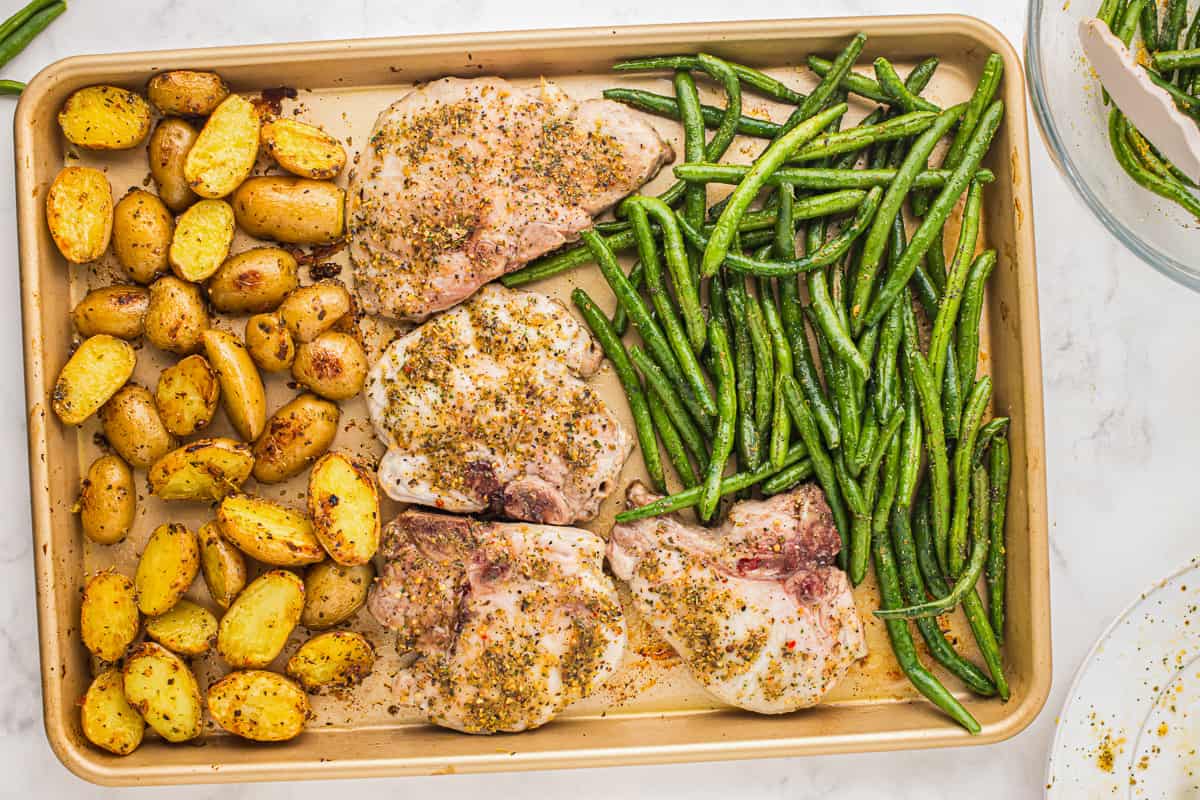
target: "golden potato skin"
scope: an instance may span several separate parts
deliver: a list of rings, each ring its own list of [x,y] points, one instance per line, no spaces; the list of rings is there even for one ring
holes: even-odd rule
[[[200,692],[195,676],[179,656],[154,642],[143,642],[131,652],[125,662],[123,677],[125,695],[128,701],[142,716],[152,729],[169,742],[180,742],[194,738],[201,733],[203,720]]]
[[[162,614],[148,619],[146,623],[146,633],[152,639],[173,652],[188,656],[195,656],[205,654],[216,639],[218,624],[216,617],[205,608],[182,598],[168,611]]]
[[[129,285],[114,285],[94,290],[85,296],[72,310],[72,320],[77,331],[84,337],[103,334],[129,340],[135,339],[143,334],[145,317],[149,306],[149,291],[142,287]]]
[[[334,279],[324,279],[310,285],[301,287],[292,292],[278,307],[277,312],[283,322],[297,342],[311,341],[330,328],[352,310],[352,299],[344,284]]]
[[[217,653],[234,668],[265,668],[279,655],[298,621],[303,606],[304,588],[300,578],[290,571],[276,569],[265,572],[249,584],[238,596],[220,621],[217,642]]]
[[[164,425],[152,395],[146,388],[135,384],[126,384],[101,408],[99,416],[105,436],[109,443],[125,461],[135,468],[146,469],[179,444]]]
[[[353,617],[366,602],[369,590],[376,573],[372,562],[354,566],[344,566],[332,560],[326,560],[309,567],[305,574],[305,602],[300,623],[310,630],[324,630],[335,626]]]
[[[156,616],[167,612],[172,609],[191,585],[199,570],[199,548],[196,535],[179,522],[159,525],[151,535],[139,559],[134,581],[139,610],[148,616]]]
[[[127,755],[137,749],[143,739],[145,723],[141,716],[128,702],[124,694],[123,675],[119,669],[109,669],[100,673],[91,683],[81,703],[81,725],[84,735],[92,744],[116,755]]]
[[[124,540],[132,526],[136,509],[136,491],[132,472],[127,464],[117,456],[107,455],[98,458],[90,465],[82,484],[79,499],[80,522],[84,535],[90,540],[99,544],[114,544]]]
[[[172,435],[186,437],[206,428],[214,417],[219,397],[219,384],[216,374],[204,357],[194,353],[162,371],[155,392],[155,401],[164,425]]]
[[[223,729],[240,737],[255,741],[274,742],[292,739],[302,731],[310,714],[310,708],[306,695],[294,682],[277,673],[260,670],[234,671],[208,688],[207,703],[211,717]]]
[[[379,548],[380,534],[380,514],[378,493],[372,471],[358,464],[341,452],[331,452],[323,456],[311,470],[308,491],[308,506],[315,534],[334,561],[347,566],[361,565],[369,562]]]
[[[184,281],[195,282],[204,281],[217,271],[228,255],[234,234],[234,220],[232,210],[228,203],[215,199],[203,199],[192,205],[178,219],[168,253],[168,260],[175,275]]]
[[[262,498],[242,494],[225,497],[218,506],[217,517],[222,535],[246,554],[263,563],[279,566],[299,566],[318,562],[324,558],[324,552],[312,529],[310,520],[300,512]]]
[[[238,226],[255,238],[295,244],[328,244],[342,237],[344,230],[344,191],[331,182],[292,177],[264,176],[248,179],[238,187],[233,197],[233,206]]]
[[[58,122],[67,140],[79,147],[91,150],[122,150],[134,148],[143,141],[150,129],[151,111],[145,100],[138,94],[116,86],[96,85],[80,89],[71,94],[58,114]]]
[[[136,603],[134,584],[125,576],[113,571],[103,571],[92,577],[84,588],[80,614],[81,638],[87,649],[103,661],[114,662],[123,657],[126,648],[136,639],[140,624],[139,610]]]
[[[265,431],[254,444],[255,461],[253,475],[261,483],[278,483],[301,473],[328,449],[337,433],[340,411],[337,405],[320,399],[311,394],[303,394],[284,405],[268,420]]]
[[[150,302],[144,325],[146,339],[157,348],[183,356],[197,351],[201,345],[201,337],[209,324],[209,315],[198,286],[180,280],[173,276],[163,276],[150,285]]]
[[[215,308],[225,313],[258,313],[274,310],[298,285],[298,266],[295,258],[284,249],[273,247],[258,247],[235,255],[227,259],[210,279],[207,288],[210,301]]]
[[[132,374],[136,363],[136,353],[128,342],[106,334],[97,334],[86,339],[74,352],[60,371],[51,396],[52,408],[63,423],[70,425],[79,425],[104,405],[126,382]]]
[[[114,208],[111,188],[104,172],[88,167],[68,166],[59,171],[48,191],[46,201],[47,223],[53,239],[60,252],[67,261],[80,264],[90,262],[102,256],[108,247],[112,235]]]
[[[311,179],[331,179],[340,174],[345,165],[347,158],[345,150],[337,139],[315,126],[289,118],[278,118],[264,124],[261,132],[263,144],[268,154],[284,169],[298,176]]]
[[[211,597],[222,609],[227,609],[246,585],[247,575],[245,560],[241,552],[221,534],[219,526],[216,521],[209,521],[201,527],[198,534],[200,548],[202,572]]]
[[[219,437],[196,440],[166,454],[152,465],[147,474],[152,493],[164,500],[218,501],[230,493],[237,491],[249,476],[253,465],[250,446],[232,439]]]
[[[151,136],[148,148],[149,169],[158,189],[159,197],[172,212],[179,213],[198,200],[199,196],[193,192],[184,175],[184,162],[199,133],[194,127],[182,119],[171,117],[160,120]]]
[[[295,358],[296,348],[292,335],[277,315],[268,313],[255,315],[247,320],[245,332],[246,347],[252,359],[261,370],[268,372],[279,372],[290,368]]]
[[[349,334],[328,330],[309,342],[302,343],[297,349],[291,372],[296,381],[318,395],[333,400],[347,400],[359,394],[363,387],[368,369],[366,354],[358,340]]]
[[[244,345],[233,334],[210,328],[202,334],[203,345],[209,361],[216,373],[221,387],[221,399],[227,415],[238,434],[247,442],[253,442],[262,434],[266,423],[266,405],[265,390],[260,376]]]
[[[229,95],[228,85],[217,73],[204,71],[174,70],[154,75],[147,84],[147,95],[151,103],[164,115],[207,116]]]
[[[230,94],[213,111],[187,154],[184,165],[184,175],[191,189],[201,197],[215,199],[227,196],[240,186],[250,174],[257,158],[260,134],[260,119],[256,107],[240,95]]]
[[[167,269],[167,256],[174,228],[174,221],[162,199],[147,191],[135,188],[130,190],[117,204],[114,210],[112,238],[113,251],[118,261],[135,282],[147,285]]]
[[[366,638],[357,632],[345,631],[333,631],[314,636],[302,644],[288,661],[285,670],[286,674],[296,680],[309,693],[319,693],[332,689],[351,687],[362,682],[372,669],[375,659],[374,649]]]

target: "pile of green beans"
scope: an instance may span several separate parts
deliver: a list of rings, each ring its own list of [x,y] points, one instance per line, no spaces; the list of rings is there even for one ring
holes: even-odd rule
[[[991,379],[977,375],[986,284],[999,258],[980,241],[986,189],[998,177],[983,165],[1005,113],[996,96],[1003,78],[1002,59],[988,58],[972,97],[944,108],[921,96],[939,64],[928,58],[903,78],[888,59],[877,58],[870,78],[852,69],[866,42],[860,33],[833,60],[808,59],[818,82],[804,94],[759,71],[706,54],[637,58],[616,65],[621,73],[655,71],[668,76],[674,96],[637,89],[610,88],[605,97],[682,123],[683,147],[672,188],[655,197],[634,195],[618,206],[618,220],[584,233],[583,241],[503,278],[508,286],[522,286],[595,261],[617,301],[611,321],[581,288],[571,296],[611,362],[627,396],[647,473],[660,498],[617,515],[621,523],[692,509],[704,524],[718,522],[729,499],[779,494],[810,478],[822,488],[842,544],[838,562],[854,585],[862,584],[874,564],[883,620],[902,671],[931,702],[972,733],[980,729],[970,711],[922,664],[910,628],[916,627],[933,658],[977,697],[1009,697],[1001,650],[1005,620],[1005,516],[1010,468],[1007,418],[986,419],[993,399]],[[962,609],[982,661],[977,665],[944,631],[938,618]],[[790,107],[782,123],[743,114],[742,92],[760,94]],[[750,164],[720,163],[738,134],[760,143]],[[856,125],[845,124],[851,95],[880,103]],[[700,80],[724,94],[724,106],[702,104]],[[947,223],[962,205],[956,240],[945,243]],[[710,205],[710,188],[732,185],[728,196]],[[617,261],[628,250],[638,259],[627,273]],[[922,346],[922,323],[932,331]]]

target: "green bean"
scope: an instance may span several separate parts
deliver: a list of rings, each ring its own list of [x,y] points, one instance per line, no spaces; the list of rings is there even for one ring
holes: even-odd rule
[[[784,401],[781,380],[784,375],[790,375],[790,371],[785,372],[781,370],[775,377],[775,382],[772,395],[772,414],[769,431],[768,462],[772,467],[777,469],[781,468],[790,439],[791,429],[791,420]]]
[[[25,49],[30,42],[59,16],[66,11],[66,2],[57,2],[45,6],[28,17],[0,40],[0,66],[5,65]],[[32,5],[10,18],[10,23],[26,11],[34,6]]]
[[[749,330],[747,306],[748,302],[743,277],[736,275],[731,275],[725,287],[732,333],[732,348],[736,402],[736,427],[738,454],[741,461],[751,471],[756,470],[760,464],[761,452],[759,432],[755,417],[756,366],[754,348]]]
[[[699,514],[701,519],[706,522],[712,519],[721,496],[721,481],[726,464],[733,448],[736,407],[733,366],[728,341],[720,324],[710,321],[708,337],[712,351],[719,410],[716,433],[714,437],[712,453],[706,472],[699,503]]]
[[[997,53],[992,53],[988,57],[983,68],[982,74],[963,115],[962,122],[954,138],[943,162],[943,166],[948,169],[955,169],[966,155],[966,150],[979,125],[985,111],[992,103],[1002,79],[1004,66],[1003,60]]]
[[[991,490],[989,510],[989,550],[985,578],[988,589],[991,626],[1000,646],[1004,643],[1005,620],[1006,568],[1005,520],[1010,474],[1009,444],[1006,436],[1000,435],[995,439],[990,452],[989,475]]]
[[[877,418],[900,403],[894,394],[898,383],[896,379],[897,355],[902,335],[902,321],[899,309],[895,308],[884,317],[880,328],[878,354],[875,359],[874,381],[876,388],[874,403]]]
[[[611,362],[625,392],[634,421],[635,429],[646,470],[656,491],[667,491],[658,445],[654,435],[654,425],[643,389],[627,353],[620,339],[609,323],[607,317],[595,304],[584,290],[576,288],[572,293],[572,299],[606,355]]]
[[[972,461],[973,467],[981,464],[992,442],[996,437],[1005,435],[1010,423],[1009,417],[996,417],[981,427],[977,436]]]
[[[886,524],[895,495],[899,451],[896,437],[903,419],[903,412],[897,409],[895,414],[886,423],[868,460],[861,497],[863,505],[862,511],[856,511],[852,527],[848,574],[852,584],[857,585],[865,578],[868,565],[872,538],[876,533],[877,524],[881,531]],[[887,470],[882,493],[877,495],[879,471],[885,457],[891,461],[892,469]],[[843,487],[849,503],[856,485],[852,476],[846,475],[845,479],[850,487],[849,491]],[[841,453],[835,463],[835,469],[839,469]],[[883,513],[882,522],[877,515],[882,509]],[[843,477],[839,471],[839,480]]]
[[[852,72],[848,72],[839,84],[844,90],[881,103],[892,103],[878,82],[868,77]],[[824,77],[828,75],[832,66],[831,62],[816,56],[809,56],[807,60],[808,66],[818,75]],[[921,111],[940,112],[942,108],[922,98],[917,97],[918,107]]]
[[[622,103],[646,112],[677,120],[680,120],[680,111],[675,98],[635,89],[619,88],[611,88],[603,91],[602,95],[607,99]],[[761,138],[772,138],[778,134],[782,126],[770,121],[742,114],[738,119],[736,129],[739,134]],[[707,128],[718,128],[726,110],[714,106],[702,105],[700,111]]]
[[[1200,66],[1200,47],[1199,49],[1160,51],[1152,54],[1151,58],[1153,66],[1157,71],[1165,73],[1182,68],[1194,68]]]
[[[705,443],[705,436],[710,437],[716,432],[711,423],[703,427],[697,425],[689,414],[670,380],[657,364],[636,345],[629,349],[630,357],[645,379],[647,384],[662,402],[672,423],[695,460],[703,467],[707,465],[709,456]]]
[[[589,263],[595,260],[590,248],[585,245],[580,245],[565,250],[561,250],[538,259],[519,270],[510,273],[500,278],[500,283],[509,288],[516,288],[555,276],[561,273]],[[614,252],[620,252],[635,248],[636,241],[632,230],[625,230],[603,238],[607,248]]]
[[[676,473],[685,488],[692,488],[698,486],[699,480],[689,459],[680,436],[673,423],[662,399],[654,390],[653,386],[648,386],[647,399],[650,415],[662,446]]]
[[[784,125],[785,133],[817,114],[831,99],[837,90],[842,77],[850,71],[866,43],[866,35],[860,32],[854,36],[833,61],[828,75],[824,76],[814,89],[794,111]]]
[[[618,303],[611,318],[611,324],[619,336],[623,336],[628,328],[628,315],[623,306]],[[645,278],[643,268],[639,259],[631,268],[627,276],[630,284],[638,291],[641,287]]]
[[[885,57],[879,57],[874,62],[876,78],[882,90],[888,97],[891,103],[907,113],[911,113],[917,110],[916,97],[909,89],[896,71],[893,65]]]
[[[830,348],[843,362],[857,374],[864,377],[869,374],[869,366],[855,344],[838,313],[829,291],[825,275],[819,270],[808,273],[808,284],[813,320],[816,327],[823,333]]]
[[[760,488],[764,496],[771,496],[787,491],[814,474],[812,463],[810,459],[804,459],[796,464],[783,468],[761,483]]]
[[[947,439],[953,441],[958,439],[959,432],[961,425],[963,397],[958,378],[957,360],[953,369],[949,365],[954,356],[954,348],[949,348],[946,357],[947,367],[940,387],[942,412],[945,428],[945,435]]]
[[[779,381],[779,375],[791,375],[794,371],[794,360],[781,317],[772,282],[768,279],[760,278],[757,283],[757,296],[762,308],[763,318],[771,341],[777,373],[772,395],[773,411],[771,422],[768,453],[771,464],[777,468],[781,467],[791,436],[791,421],[785,406]],[[782,224],[777,226],[775,239],[772,244],[774,252],[782,258],[795,257],[794,231],[790,225]],[[780,187],[780,220],[790,219],[793,192],[790,187]]]
[[[4,79],[0,81],[0,95],[9,95],[11,96],[20,95],[26,87],[26,84],[20,81]]]
[[[920,111],[891,118],[874,125],[863,125],[842,131],[835,131],[816,138],[789,156],[788,163],[806,162],[862,150],[868,146],[908,138],[918,134],[932,126],[938,115],[932,112]]]
[[[841,189],[853,189],[866,190],[877,186],[886,187],[895,179],[898,169],[872,169],[784,167],[776,171],[766,182],[766,186],[790,185],[798,189],[831,191]],[[748,165],[702,163],[685,163],[673,167],[676,177],[689,182],[735,184],[741,181],[749,170]],[[952,174],[950,170],[936,169],[919,172],[913,182],[913,189],[940,189]],[[993,182],[995,177],[991,170],[981,168],[974,177],[975,181],[985,184]]]
[[[967,531],[969,516],[971,511],[970,494],[975,441],[991,394],[992,385],[990,377],[984,376],[975,385],[967,401],[963,416],[958,445],[954,455],[953,469],[954,485],[954,505],[947,551],[948,555],[946,565],[950,578],[960,576],[967,553]]]
[[[985,285],[996,263],[996,254],[994,250],[987,250],[974,260],[963,293],[962,309],[957,330],[955,351],[958,363],[960,393],[965,396],[974,383],[977,370],[980,345],[980,323],[982,311]]]
[[[991,627],[978,590],[974,589],[964,596],[962,600],[963,610],[984,661],[1001,700],[1007,702],[1010,696],[1010,688],[1003,670],[1003,661],[1000,651],[1000,647],[995,634]]]
[[[685,157],[689,160],[703,157],[706,142],[704,125],[697,88],[691,74],[685,70],[675,70],[673,81],[684,134],[684,147]],[[683,216],[694,225],[702,225],[706,203],[705,187],[701,184],[686,184],[683,193]]]
[[[694,281],[682,235],[676,222],[676,215],[667,204],[658,198],[635,196],[625,199],[622,205],[626,209],[635,204],[641,207],[640,223],[630,218],[634,224],[640,253],[645,249],[656,250],[656,244],[650,232],[647,216],[651,216],[660,226],[663,249],[690,343],[695,352],[701,352],[705,346],[706,323],[700,301],[698,287]],[[650,269],[644,266],[648,286],[652,293],[657,290],[650,282]],[[699,214],[703,218],[703,202]],[[646,257],[643,252],[642,261],[645,266]],[[665,293],[660,280],[659,288]]]
[[[936,538],[933,532],[931,503],[928,491],[928,483],[923,483],[920,489],[915,504],[915,511],[913,523],[913,533],[920,570],[927,584],[930,594],[935,597],[942,597],[950,592],[944,578],[937,553]]]
[[[8,18],[0,25],[0,42],[6,39],[36,14],[49,7],[57,4],[60,0],[33,0]]]
[[[755,385],[753,416],[760,440],[768,433],[771,420],[775,379],[774,361],[770,336],[763,316],[761,307],[753,295],[746,295],[746,320],[751,342],[755,366],[754,371]]]
[[[928,57],[914,67],[906,78],[904,84],[907,90],[914,95],[920,95],[932,79],[940,64],[939,57]]]
[[[758,70],[738,63],[728,62],[741,82],[772,98],[793,105],[798,105],[804,101],[805,95],[791,89],[776,79]],[[634,59],[619,62],[612,67],[616,71],[645,71],[687,69],[698,70],[703,68],[700,58],[696,56],[666,56]]]
[[[805,324],[796,281],[782,278],[779,283],[781,315],[793,355],[794,376],[803,391],[815,422],[830,449],[837,449],[840,445],[840,434],[834,413],[818,376]]]
[[[845,453],[843,448],[833,453],[831,457],[834,465],[836,479],[847,506],[854,517],[866,517],[869,521],[870,511],[866,496],[856,480],[850,474],[845,462]],[[853,553],[854,541],[852,535],[851,540],[851,552]]]
[[[830,387],[831,397],[836,414],[841,441],[838,452],[853,452],[857,450],[860,428],[860,423],[853,385],[842,362],[834,356],[827,339],[816,321],[815,312],[811,307],[805,309],[814,330],[822,370]]]
[[[1179,181],[1166,179],[1153,174],[1139,163],[1136,155],[1130,147],[1124,132],[1128,123],[1124,116],[1118,109],[1114,108],[1110,113],[1109,126],[1110,142],[1118,162],[1135,182],[1147,189],[1178,204],[1194,216],[1200,216],[1200,201]]]
[[[1177,108],[1190,117],[1194,119],[1200,118],[1200,98],[1183,90],[1152,69],[1145,68],[1146,74],[1155,85],[1167,92],[1175,102]],[[1200,19],[1200,13],[1196,16]]]
[[[865,403],[859,402],[856,407],[866,409],[860,424],[860,432],[857,446],[853,454],[847,454],[847,464],[853,477],[858,478],[866,465],[878,441],[880,433],[877,417],[873,403]]]
[[[1158,2],[1148,2],[1142,9],[1140,20],[1140,26],[1143,42],[1147,50],[1151,52],[1161,49],[1159,45],[1158,14]]]
[[[967,281],[977,244],[981,218],[982,200],[982,186],[972,181],[964,209],[958,242],[947,279],[946,286],[932,326],[928,354],[933,372],[935,386],[941,386],[945,371],[946,359],[945,352],[950,342],[961,304],[963,289]]]
[[[879,336],[879,326],[875,325],[868,329],[859,339],[857,346],[869,368],[873,365]],[[856,405],[860,410],[866,407],[866,380],[856,376],[852,376],[853,383],[856,395]]]
[[[1158,0],[1129,0],[1122,13],[1119,26],[1113,33],[1129,48],[1139,23],[1142,9],[1146,2],[1154,2]]]
[[[1200,76],[1200,70],[1194,69],[1185,69],[1177,77],[1179,87],[1194,96],[1200,89],[1200,85],[1197,85],[1197,80]],[[1185,40],[1185,49],[1193,49],[1200,46],[1200,9],[1198,9],[1188,28]]]
[[[904,378],[900,382],[903,395],[903,405],[905,416],[901,437],[901,465],[897,491],[897,506],[905,510],[911,506],[919,479],[922,465],[922,423],[919,402],[913,381],[907,377],[906,370],[902,369],[901,374]]]

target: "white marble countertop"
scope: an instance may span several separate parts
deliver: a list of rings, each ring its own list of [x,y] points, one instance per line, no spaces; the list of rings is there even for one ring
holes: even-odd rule
[[[360,797],[457,798],[489,797],[658,798],[895,798],[1013,798],[1040,795],[1046,757],[1067,684],[1093,640],[1115,614],[1145,586],[1195,555],[1195,479],[1200,420],[1194,406],[1200,390],[1192,314],[1200,310],[1200,298],[1157,275],[1127,252],[1090,216],[1055,170],[1036,131],[1031,131],[1045,375],[1054,623],[1054,687],[1045,710],[1031,728],[1009,742],[989,747],[942,751],[544,773],[358,781],[335,790]],[[982,16],[1019,45],[1023,36],[1025,4],[1011,0],[814,0],[790,5],[769,0],[619,0],[580,4],[542,0],[450,0],[409,4],[389,0],[72,0],[71,9],[3,72],[5,77],[26,79],[52,60],[73,54],[279,41],[587,25],[916,12],[960,12]],[[0,492],[12,502],[0,547],[0,796],[57,798],[134,796],[134,792],[91,788],[67,772],[50,752],[42,728],[27,477],[15,228],[11,161],[0,158],[0,237],[9,252],[10,288],[0,298],[0,394]],[[170,797],[319,798],[335,789],[327,783],[173,788]],[[0,100],[0,140],[11,138],[11,100]],[[0,17],[20,3],[0,2]]]

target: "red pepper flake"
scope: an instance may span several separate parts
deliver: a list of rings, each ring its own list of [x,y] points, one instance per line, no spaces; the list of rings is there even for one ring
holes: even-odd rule
[[[790,640],[785,643],[786,648],[789,650],[794,650],[797,644],[795,640]]]

